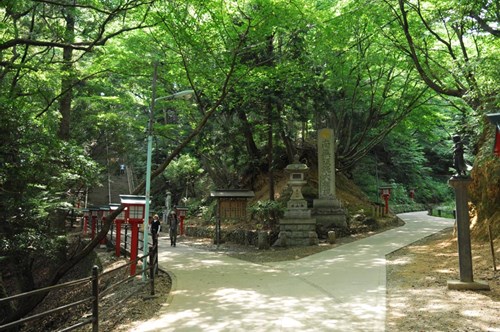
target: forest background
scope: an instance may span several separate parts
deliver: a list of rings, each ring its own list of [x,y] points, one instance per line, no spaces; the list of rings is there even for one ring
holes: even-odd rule
[[[0,1],[0,137],[0,257],[3,263],[15,262],[22,291],[40,287],[32,268],[42,258],[53,257],[48,284],[54,284],[97,245],[119,210],[109,218],[102,232],[93,241],[74,244],[65,236],[64,219],[87,189],[105,184],[107,174],[125,163],[134,169],[139,180],[145,178],[147,123],[153,107],[153,206],[162,206],[166,188],[173,193],[175,203],[185,199],[193,214],[210,212],[209,190],[217,188],[252,188],[259,177],[268,177],[270,201],[276,198],[274,172],[283,169],[297,153],[303,162],[312,163],[315,157],[315,136],[317,128],[333,127],[336,137],[336,172],[352,179],[374,202],[378,199],[378,186],[391,183],[395,189],[393,199],[400,204],[410,202],[409,191],[415,189],[417,203],[437,204],[454,200],[447,182],[452,173],[453,134],[461,135],[466,147],[466,158],[473,166],[470,193],[475,219],[474,236],[485,237],[488,223],[499,234],[500,162],[492,153],[494,127],[484,115],[499,112],[499,2],[484,0],[388,0],[290,1],[256,0],[243,1],[65,0]],[[184,90],[195,90],[192,101],[161,99]],[[9,315],[8,320],[25,315],[38,301],[32,301]],[[144,180],[133,191],[144,195]]]

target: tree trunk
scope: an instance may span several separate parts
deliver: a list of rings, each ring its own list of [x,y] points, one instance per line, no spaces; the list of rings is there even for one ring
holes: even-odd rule
[[[238,110],[238,116],[241,121],[242,121],[243,125],[242,127],[244,136],[245,136],[246,142],[247,151],[251,159],[257,160],[260,159],[260,153],[258,148],[254,140],[252,130],[249,122],[245,112],[240,108]]]
[[[267,100],[266,106],[268,117],[268,163],[269,185],[269,200],[274,202],[275,193],[273,165],[273,125],[272,106],[271,102]]]
[[[296,153],[296,148],[295,150],[294,142],[290,139],[290,135],[288,135],[289,131],[283,123],[284,122],[280,121],[278,122],[279,126],[279,130],[281,138],[285,146],[288,162],[292,162]],[[278,113],[278,117],[279,117],[281,113],[282,115],[284,111],[283,103],[278,101],[277,105]]]
[[[73,49],[70,47],[64,47],[63,52],[62,79],[61,77],[61,98],[59,104],[59,110],[61,117],[60,125],[58,135],[61,140],[69,140],[70,136],[71,108],[72,99],[73,75],[73,63],[72,65]],[[65,21],[66,19],[65,36],[66,42],[71,43],[74,41],[75,25],[75,20],[74,13],[70,7],[69,9],[65,11]]]

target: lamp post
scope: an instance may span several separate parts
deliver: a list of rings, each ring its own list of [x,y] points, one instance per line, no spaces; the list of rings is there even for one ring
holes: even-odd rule
[[[160,100],[167,99],[169,100],[181,98],[187,99],[194,94],[194,90],[185,90],[166,96],[156,98],[156,91],[157,71],[158,63],[155,62],[152,86],[152,96],[149,114],[148,128],[147,149],[146,181],[145,194],[145,215],[143,243],[143,252],[144,256],[143,263],[143,272],[142,277],[144,281],[146,279],[147,263],[147,256],[149,252],[149,233],[148,227],[149,223],[150,203],[151,172],[152,158],[152,146],[153,136],[152,134],[153,128],[155,103]]]
[[[487,114],[488,119],[495,127],[494,141],[493,148],[493,154],[498,157],[500,157],[500,113],[495,113],[491,114]],[[493,238],[491,228],[491,222],[488,222],[488,230],[490,243],[490,247],[493,263],[493,267],[494,271],[497,271]]]
[[[468,202],[468,188],[471,182],[471,177],[465,171],[463,159],[463,149],[461,145],[461,140],[459,135],[452,137],[455,144],[454,159],[455,168],[457,172],[449,179],[448,184],[453,187],[455,192],[456,212],[457,240],[458,247],[459,269],[460,280],[448,280],[448,289],[461,290],[490,290],[489,285],[485,282],[479,281],[475,281],[473,277],[473,273],[470,231],[470,220]]]

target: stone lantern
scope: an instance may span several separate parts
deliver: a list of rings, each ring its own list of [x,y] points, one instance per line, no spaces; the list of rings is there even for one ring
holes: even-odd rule
[[[302,187],[306,184],[305,177],[309,170],[307,165],[299,162],[297,154],[293,163],[288,165],[284,170],[289,174],[289,178],[288,185],[292,188],[292,193],[290,199],[287,203],[287,209],[285,212],[285,217],[305,217],[309,218],[311,215],[311,211],[307,209],[307,202],[304,198],[302,194]]]
[[[289,175],[289,179],[288,184],[292,191],[290,199],[287,203],[287,207],[284,213],[284,217],[279,220],[280,232],[275,245],[280,246],[292,246],[317,245],[319,241],[316,231],[316,219],[311,217],[311,210],[307,208],[307,203],[302,194],[302,188],[307,182],[305,176],[309,170],[307,165],[299,162],[298,156],[295,156],[293,163],[288,165],[285,170]]]

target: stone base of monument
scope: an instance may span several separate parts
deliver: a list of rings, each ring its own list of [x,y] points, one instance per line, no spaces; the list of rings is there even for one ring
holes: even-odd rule
[[[319,240],[316,231],[316,220],[312,218],[305,219],[301,218],[284,218],[279,221],[280,230],[277,241],[272,245],[282,247],[293,246],[302,246],[319,245]]]
[[[448,289],[453,290],[490,290],[490,287],[487,282],[483,281],[478,281],[466,282],[458,280],[448,280],[447,285],[448,285]]]
[[[347,228],[347,219],[346,214],[340,203],[337,199],[315,199],[313,202],[313,208],[312,213],[317,223],[320,228]]]

